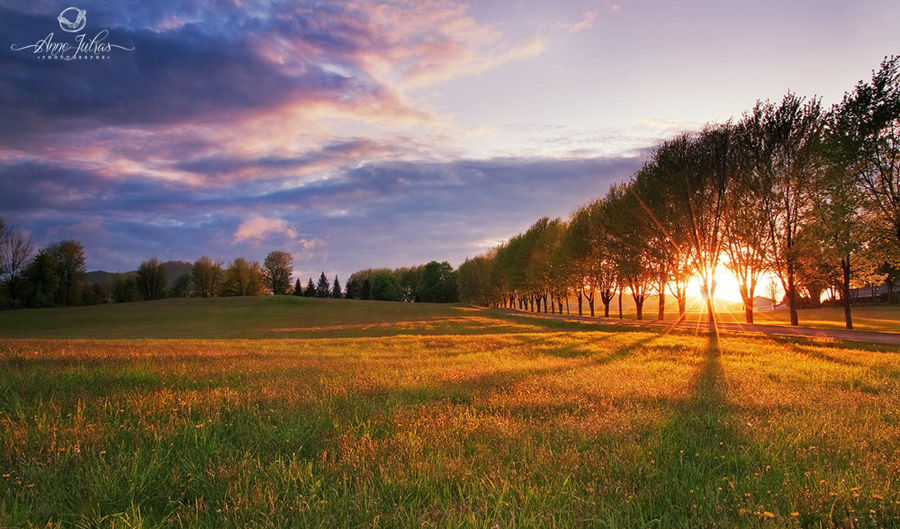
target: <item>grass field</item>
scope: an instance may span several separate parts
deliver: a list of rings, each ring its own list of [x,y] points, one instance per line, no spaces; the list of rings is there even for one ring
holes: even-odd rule
[[[810,527],[895,527],[900,521],[900,347],[725,334],[717,338],[691,332],[579,324],[509,316],[461,307],[285,298],[181,300],[102,307],[0,313],[0,383],[0,527]]]

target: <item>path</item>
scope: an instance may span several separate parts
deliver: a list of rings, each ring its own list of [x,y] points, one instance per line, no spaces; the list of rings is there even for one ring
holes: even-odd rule
[[[818,338],[828,338],[846,341],[900,345],[900,334],[892,333],[838,329],[828,329],[756,324],[728,323],[718,323],[718,329],[724,331],[768,334],[766,335],[796,336]],[[648,325],[694,329],[707,328],[707,324],[703,322],[681,322],[650,320],[623,320],[559,314],[548,314],[499,308],[494,310],[507,314],[535,317],[559,319],[605,325],[614,325],[639,326]]]

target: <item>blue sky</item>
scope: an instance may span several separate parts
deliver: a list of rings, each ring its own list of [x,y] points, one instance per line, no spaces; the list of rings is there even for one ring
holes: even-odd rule
[[[634,174],[659,140],[739,116],[758,100],[777,100],[790,91],[831,104],[871,74],[885,56],[900,53],[900,3],[892,1],[846,2],[612,2],[512,0],[464,4],[452,1],[342,2],[134,1],[77,3],[87,22],[79,33],[66,33],[57,18],[71,3],[0,1],[0,152],[0,215],[41,246],[72,237],[85,244],[88,270],[130,271],[149,257],[193,261],[203,255],[227,261],[239,256],[261,261],[272,249],[292,252],[296,277],[341,276],[366,267],[399,267],[445,260],[455,265],[526,229],[541,216],[560,217]],[[102,42],[122,47],[88,49],[87,59],[55,59],[38,45],[52,33],[52,43],[77,45],[79,34],[87,42],[104,32]]]

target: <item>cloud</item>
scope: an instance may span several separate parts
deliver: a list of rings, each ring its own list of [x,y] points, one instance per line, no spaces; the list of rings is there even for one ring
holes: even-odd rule
[[[585,11],[583,20],[577,23],[571,24],[558,23],[554,26],[566,30],[570,33],[577,33],[586,29],[589,29],[593,27],[593,22],[599,14],[599,10],[595,10],[589,11]],[[618,10],[618,6],[613,6],[612,10]]]
[[[297,236],[297,232],[288,225],[284,220],[258,217],[247,220],[241,223],[234,235],[235,242],[238,242],[250,239],[264,240],[273,234],[284,234],[294,240]]]

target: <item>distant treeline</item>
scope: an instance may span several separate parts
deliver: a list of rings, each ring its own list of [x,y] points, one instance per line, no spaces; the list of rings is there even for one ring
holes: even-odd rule
[[[272,251],[262,264],[239,257],[226,264],[203,256],[193,264],[175,261],[164,263],[155,258],[142,262],[136,271],[123,273],[86,272],[84,246],[76,240],[67,240],[55,243],[36,252],[33,244],[23,235],[10,228],[0,218],[0,276],[3,280],[1,292],[5,307],[44,307],[89,305],[180,297],[247,296],[296,293],[291,284],[293,258],[288,252]],[[337,276],[333,292],[330,283],[326,280],[329,296],[341,293]],[[300,295],[319,295],[314,289],[311,294],[301,290]]]
[[[572,295],[589,305],[592,316],[598,296],[608,317],[612,301],[626,293],[633,298],[639,319],[642,315],[644,302],[650,295],[658,298],[658,318],[664,317],[667,292],[675,298],[680,313],[684,314],[688,283],[698,277],[710,316],[714,318],[713,298],[720,264],[735,274],[745,306],[747,323],[753,322],[753,302],[761,277],[776,276],[791,311],[791,324],[798,325],[797,307],[819,304],[824,294],[844,305],[847,328],[852,328],[850,287],[900,280],[900,67],[900,58],[886,58],[870,83],[862,82],[829,110],[817,99],[807,100],[790,93],[779,103],[759,102],[738,121],[707,125],[698,135],[684,134],[662,143],[639,171],[627,182],[612,186],[607,195],[576,209],[567,220],[542,218],[526,232],[459,266],[461,297],[470,303],[520,306],[544,311]]]
[[[360,270],[352,274],[347,283],[346,297],[351,299],[435,303],[449,303],[458,301],[457,273],[449,263],[432,261],[428,264],[394,269],[385,268]]]
[[[240,257],[226,264],[204,256],[193,263],[177,261],[162,262],[155,258],[142,262],[136,271],[123,273],[86,272],[84,245],[75,240],[61,241],[35,252],[34,245],[23,235],[10,228],[0,218],[0,269],[2,281],[0,288],[4,308],[78,306],[187,297],[282,295],[290,294],[309,297],[441,303],[458,301],[457,272],[446,262],[433,262],[409,268],[360,270],[350,276],[345,293],[337,276],[330,282],[323,271],[316,283],[310,276],[305,286],[298,278],[292,285],[293,257],[288,252],[276,251],[270,252],[262,264]]]

